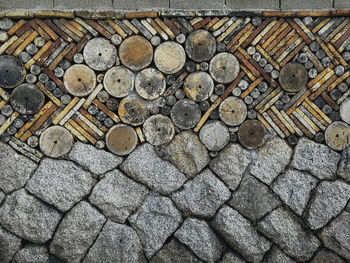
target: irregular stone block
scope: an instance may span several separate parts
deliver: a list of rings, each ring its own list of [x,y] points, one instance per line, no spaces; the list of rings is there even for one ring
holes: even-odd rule
[[[316,255],[311,262],[312,263],[322,263],[326,262],[339,263],[345,263],[345,261],[337,255],[327,250],[323,249],[321,250],[319,250]]]
[[[297,263],[293,259],[288,256],[275,246],[270,250],[270,251],[268,255],[265,257],[263,262],[266,263]]]
[[[21,244],[21,239],[13,234],[9,232],[0,226],[0,262],[5,263],[10,263],[12,259],[16,253],[20,248]]]
[[[226,252],[221,261],[218,262],[223,263],[247,263],[247,261],[246,261],[242,258],[236,253],[232,251],[227,251],[229,252]]]
[[[49,262],[49,256],[48,249],[46,246],[42,245],[31,244],[27,244],[17,252],[15,256],[12,261],[12,263],[34,263],[32,262],[39,263],[45,263]]]

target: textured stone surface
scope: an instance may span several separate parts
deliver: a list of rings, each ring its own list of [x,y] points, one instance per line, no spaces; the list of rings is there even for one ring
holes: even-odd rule
[[[178,189],[182,186],[186,179],[185,175],[184,175],[177,170],[175,166],[165,161],[158,157],[152,145],[147,143],[140,146],[132,152],[124,162],[120,166],[122,170],[135,180],[144,184],[154,190],[163,194],[168,194]]]
[[[341,159],[338,166],[337,175],[345,180],[349,183],[350,183],[350,147],[342,151],[341,155]]]
[[[215,212],[222,204],[228,200],[231,194],[228,188],[208,169],[202,172],[196,176],[193,180],[187,182],[183,187],[183,189],[173,193],[171,197],[179,209],[183,211],[187,215],[192,215],[202,217],[210,217],[214,216]]]
[[[209,156],[207,151],[204,145],[200,141],[197,135],[191,132],[185,131],[176,136],[169,144],[162,147],[160,152],[163,154],[165,159],[171,162],[182,172],[188,176],[192,177],[201,171],[209,162]]]
[[[312,229],[318,229],[326,225],[331,219],[339,214],[346,205],[350,197],[350,185],[347,184],[341,181],[337,180],[338,181],[331,182],[325,181],[320,183],[320,184],[316,189],[315,194],[310,202],[310,206],[308,211],[306,220]]]
[[[252,262],[260,262],[266,252],[270,249],[271,245],[269,241],[258,233],[250,224],[248,220],[247,220],[242,216],[235,210],[227,206],[223,206],[218,212],[214,218],[212,224],[215,229],[228,243],[233,249],[237,251],[248,260]]]
[[[337,165],[340,159],[340,155],[325,145],[317,143],[311,140],[302,137],[299,141],[296,147],[291,166],[297,169],[307,171],[313,175],[320,179],[332,179],[334,174],[336,173]]]
[[[211,229],[208,224],[208,223],[202,220],[191,218],[187,218],[183,223],[181,227],[175,232],[174,236],[179,240],[186,245],[199,257],[203,260],[207,262],[216,262],[219,258],[223,251],[224,247],[222,243]]]
[[[75,206],[63,219],[59,225],[58,228],[50,245],[50,253],[65,261],[72,262],[79,262],[85,255],[90,246],[92,245],[107,219],[96,209],[86,202],[82,201]]]
[[[20,250],[21,243],[21,239],[18,237],[9,232],[0,226],[0,262],[5,263],[10,263],[12,259],[16,253],[19,248]]]
[[[218,175],[226,184],[230,189],[235,190],[238,186],[241,180],[243,175],[247,168],[250,162],[251,158],[249,152],[243,149],[240,145],[236,144],[229,144],[219,153],[217,157],[213,159],[210,163],[210,167],[214,173]]]
[[[325,246],[331,249],[348,260],[350,260],[350,226],[349,228],[350,222],[350,212],[343,212],[339,217],[334,220],[327,226],[321,232],[320,236]]]
[[[106,262],[123,263],[145,262],[141,243],[135,231],[131,227],[113,222],[109,220],[104,226],[101,232],[89,251],[83,262],[86,263],[104,263]]]
[[[345,261],[337,255],[327,250],[324,249],[317,251],[316,255],[311,262],[312,263],[322,263],[326,262],[337,263],[345,263]]]
[[[266,142],[262,147],[258,149],[258,157],[255,159],[250,167],[250,171],[252,175],[253,175],[265,183],[270,184],[285,168],[289,164],[292,154],[292,149],[288,145],[285,140],[279,138],[275,138]]]
[[[90,173],[75,165],[73,162],[46,158],[40,164],[40,165],[26,185],[27,190],[41,199],[53,205],[63,212],[67,211],[75,204],[88,195],[91,189],[94,185],[95,181]]]
[[[5,198],[5,194],[0,190],[0,206],[2,202]]]
[[[185,246],[180,243],[175,239],[172,239],[169,243],[165,244],[160,251],[156,253],[152,259],[151,258],[150,263],[182,263],[186,262],[191,263],[198,263],[203,262],[195,257],[192,252],[189,251]]]
[[[0,141],[0,158],[1,162],[0,177],[0,189],[6,193],[9,193],[15,190],[17,190],[23,187],[29,178],[31,174],[37,167],[36,163],[26,157],[22,155],[17,153],[12,147]]]
[[[296,213],[301,216],[308,202],[311,195],[311,191],[315,188],[318,180],[307,173],[294,170],[288,170],[287,172],[277,178],[272,187],[274,192]]]
[[[253,177],[249,175],[244,175],[241,183],[239,187],[232,195],[229,205],[236,209],[239,213],[251,220],[256,220],[262,217],[277,207],[280,203],[278,199],[268,187]]]
[[[12,261],[12,263],[34,263],[32,262],[39,263],[47,263],[49,259],[49,255],[47,246],[31,244],[27,244],[17,252],[15,256]]]
[[[294,217],[288,212],[282,208],[278,208],[271,213],[262,220],[259,224],[258,229],[277,244],[286,254],[298,260],[303,261],[310,259],[313,254],[320,245],[319,240],[311,233],[304,229]]]
[[[85,144],[80,142],[76,142],[68,156],[71,160],[76,162],[83,167],[87,168],[91,172],[95,174],[102,174],[115,168],[122,162],[122,158],[110,153],[103,150],[99,150],[95,147],[91,145]]]
[[[117,170],[113,170],[105,175],[103,179],[95,186],[89,198],[90,202],[98,207],[103,213],[107,217],[112,220],[120,223],[124,223],[128,216],[139,207],[140,207],[147,193],[147,188],[144,186],[134,181],[126,176],[121,172]]]
[[[267,256],[265,257],[263,262],[266,263],[294,263],[297,261],[295,261],[284,253],[279,249],[275,246],[269,251],[269,252]]]
[[[151,192],[146,198],[143,204],[137,212],[130,216],[129,220],[132,226],[139,236],[147,258],[151,258],[163,245],[166,240],[177,228],[180,224],[182,220],[181,214],[174,205],[172,201],[168,198]]]
[[[37,243],[44,243],[51,239],[62,215],[55,209],[46,205],[33,196],[28,194],[23,188],[10,194],[6,199],[0,208],[0,224],[8,230],[29,241]]]
[[[236,253],[232,251],[229,251],[225,253],[221,261],[218,262],[223,263],[245,263],[248,261],[246,261],[242,258]]]

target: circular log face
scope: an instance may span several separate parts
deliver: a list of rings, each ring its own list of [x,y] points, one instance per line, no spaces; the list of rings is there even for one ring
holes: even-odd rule
[[[156,69],[152,68],[147,68],[138,73],[136,77],[135,83],[135,87],[137,92],[141,97],[145,99],[152,100],[157,98],[164,93],[164,92],[166,88],[166,83],[164,75]]]
[[[145,38],[141,36],[136,35],[129,37],[123,41],[119,48],[119,55],[121,63],[125,66],[134,71],[138,71],[143,69],[150,65],[152,61],[153,57],[153,48],[150,42]]]
[[[335,150],[339,151],[344,149],[349,146],[350,142],[350,126],[347,124],[343,122],[339,121],[335,122],[334,122],[328,126],[325,132],[325,140],[328,146]]]
[[[347,99],[341,104],[340,109],[340,115],[342,120],[349,124],[350,124],[350,98]]]
[[[197,103],[188,99],[184,99],[179,101],[172,107],[171,112],[171,118],[176,126],[183,129],[190,129],[194,127],[199,121],[201,117],[201,112],[199,107]]]
[[[193,32],[187,37],[185,44],[185,48],[188,55],[191,59],[197,62],[201,62],[210,60],[214,55],[216,51],[216,41],[213,35],[209,32],[205,30],[200,29]]]
[[[111,42],[106,39],[102,38],[94,38],[89,40],[85,46],[83,53],[84,59],[87,65],[91,68],[98,71],[103,71],[108,69],[115,65],[117,57],[117,51],[115,46]]]
[[[195,72],[190,74],[186,77],[186,78],[184,82],[184,90],[188,98],[195,101],[203,101],[209,98],[213,93],[214,87],[214,83],[212,79],[208,73],[204,72]]]
[[[59,126],[53,126],[48,128],[41,134],[39,142],[41,151],[47,156],[53,158],[57,158],[61,157],[66,154],[70,151],[73,144],[73,137],[69,131],[63,127]]]
[[[96,85],[96,76],[93,70],[91,70],[88,66],[80,64],[76,64],[67,69],[63,77],[64,85],[68,92],[74,96],[82,97],[85,96],[89,95],[94,89]]]
[[[178,72],[182,69],[185,64],[186,60],[186,55],[183,47],[179,44],[170,40],[159,45],[156,49],[154,55],[154,62],[157,68],[162,72],[166,74],[174,74]]]
[[[145,122],[145,121],[149,115],[149,110],[148,110],[146,105],[146,101],[140,97],[134,94],[132,94],[121,101],[118,108],[118,114],[121,119],[123,122],[131,125],[136,126],[140,125]]]
[[[201,141],[206,147],[208,150],[213,151],[218,151],[225,147],[228,143],[230,138],[230,134],[228,128],[220,121],[209,121],[201,128],[199,136]]]
[[[219,107],[219,111],[220,119],[226,124],[230,126],[235,126],[239,125],[246,119],[247,113],[247,109],[246,105],[241,99],[234,97],[228,97],[221,103]]]
[[[216,55],[211,59],[209,67],[209,71],[214,80],[219,83],[229,83],[233,81],[238,75],[239,71],[239,63],[236,57],[233,55],[227,52],[223,52]]]
[[[23,114],[27,114],[31,115],[37,113],[41,108],[44,104],[45,97],[43,93],[36,85],[27,83],[25,83],[15,88],[11,95],[10,100],[12,106],[18,113]]]
[[[174,124],[173,123],[170,118],[160,114],[159,114],[151,116],[147,119],[143,125],[143,130],[146,140],[151,144],[157,146],[170,142],[174,136],[175,132]]]
[[[247,120],[239,127],[238,132],[238,137],[239,141],[242,145],[248,149],[255,149],[263,145],[265,141],[266,131],[265,127],[263,125],[260,121],[256,120]]]
[[[290,92],[297,92],[302,89],[305,85],[308,79],[308,74],[305,67],[301,64],[292,62],[293,63],[288,63],[287,65],[282,68],[279,77],[279,81],[281,86],[285,91]]]
[[[7,88],[13,88],[17,86],[21,83],[22,83],[25,77],[26,72],[24,67],[20,60],[12,56],[8,55],[2,55],[4,56],[0,56],[0,87]]]
[[[106,90],[110,95],[115,97],[118,98],[122,98],[127,96],[132,93],[132,92],[134,88],[134,76],[132,72],[126,68],[122,66],[117,66],[119,67],[113,67],[107,71],[104,77],[103,83]]]
[[[131,126],[123,124],[118,124],[114,126],[107,132],[106,139],[106,145],[109,150],[114,153],[118,155],[126,155],[133,151],[135,148],[137,144],[137,136],[136,132]]]

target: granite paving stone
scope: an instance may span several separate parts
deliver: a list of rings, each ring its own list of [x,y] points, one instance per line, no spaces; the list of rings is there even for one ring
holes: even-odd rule
[[[206,169],[199,174],[192,180],[186,182],[181,190],[175,192],[171,195],[171,199],[175,202],[176,206],[186,215],[192,215],[200,217],[206,217],[210,218],[215,214],[218,208],[230,198],[231,194],[228,188],[208,169]]]
[[[45,204],[37,198],[27,193],[23,188],[8,195],[6,199],[0,208],[0,224],[9,231],[26,240],[36,243],[45,243],[51,239],[62,216],[56,209]]]
[[[44,245],[40,245],[32,244],[28,243],[30,244],[27,244],[23,247],[18,250],[12,261],[14,263],[30,263],[34,262],[39,263],[47,263],[49,259],[49,256],[48,247]]]
[[[146,187],[134,181],[126,176],[118,170],[114,170],[104,175],[102,180],[99,181],[93,189],[91,194],[89,197],[89,201],[100,209],[105,216],[114,221],[120,223],[124,223],[132,212],[136,211],[141,205],[148,191]]]
[[[343,150],[341,154],[341,158],[338,166],[337,175],[349,183],[350,183],[350,148],[348,147],[347,149]]]
[[[228,251],[227,251],[219,262],[222,263],[245,263],[248,261],[246,261],[236,253],[230,250]]]
[[[264,259],[263,262],[266,263],[281,263],[279,262],[288,263],[293,263],[297,262],[288,256],[276,246],[273,246],[272,248]]]
[[[0,261],[4,263],[10,263],[12,259],[21,246],[21,239],[15,235],[9,232],[5,229],[0,226],[0,254]]]
[[[73,162],[61,160],[62,161],[46,158],[40,164],[38,168],[26,185],[26,189],[33,194],[43,200],[56,207],[61,211],[65,212],[72,208],[75,204],[88,195],[94,185],[95,185],[96,181],[90,173],[77,166]]]
[[[332,262],[333,263],[345,263],[345,260],[344,260],[334,253],[328,250],[322,249],[317,252],[315,256],[311,262],[314,263]]]
[[[5,198],[7,196],[0,190],[0,206],[2,202]]]
[[[73,207],[65,216],[60,223],[50,244],[50,253],[65,261],[74,262],[80,262],[84,257],[91,246],[99,234],[107,219],[95,208],[85,201],[82,201]]]

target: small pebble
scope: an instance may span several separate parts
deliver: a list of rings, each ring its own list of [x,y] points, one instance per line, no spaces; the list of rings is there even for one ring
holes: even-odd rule
[[[350,51],[350,45],[348,45],[345,47],[345,51]]]
[[[323,67],[328,67],[331,63],[331,61],[329,57],[324,57],[321,62]]]
[[[110,118],[106,118],[103,122],[104,126],[108,128],[112,127],[114,123],[114,121]]]
[[[166,101],[167,105],[172,106],[176,103],[177,100],[176,99],[174,95],[169,95],[171,96],[166,97]]]
[[[271,64],[267,64],[264,68],[264,69],[267,73],[271,73],[273,69],[273,66]]]
[[[54,75],[59,78],[63,77],[64,73],[65,73],[63,69],[59,67],[56,67],[54,70]]]
[[[181,44],[183,44],[186,40],[186,36],[185,35],[181,33],[182,34],[177,35],[176,37],[176,41]]]
[[[63,94],[65,95],[61,96],[60,100],[62,104],[66,105],[70,103],[72,99],[70,95],[68,94]]]
[[[249,85],[248,81],[247,81],[244,79],[243,79],[239,82],[238,86],[240,89],[244,91],[245,90],[249,87]]]
[[[14,120],[13,125],[15,128],[19,129],[24,125],[24,121],[22,119],[18,118]]]
[[[322,133],[316,133],[315,137],[314,137],[317,143],[318,142],[320,143],[324,141],[324,134]]]
[[[307,26],[311,25],[313,22],[313,18],[309,16],[305,17],[303,19],[304,24]]]
[[[5,116],[5,117],[9,117],[11,116],[13,112],[13,107],[12,109],[11,105],[7,104],[8,105],[3,106],[1,110],[1,114]]]
[[[39,138],[36,136],[32,136],[28,138],[27,142],[30,147],[34,148],[38,146],[39,142]]]
[[[286,94],[284,94],[281,98],[282,102],[284,103],[288,103],[290,101],[290,97]]]
[[[316,77],[318,73],[316,69],[314,68],[313,68],[309,70],[308,74],[309,78],[313,79],[314,78]]]
[[[337,87],[337,88],[339,91],[344,93],[345,92],[348,90],[348,84],[347,84],[344,82],[340,83]]]
[[[168,85],[172,85],[176,80],[175,76],[173,75],[167,75],[166,78],[166,84]]]
[[[232,91],[232,95],[237,97],[240,96],[242,92],[240,88],[239,87],[235,87]]]
[[[175,97],[179,100],[186,98],[185,97],[185,93],[183,89],[178,89],[175,93]]]
[[[59,64],[59,68],[60,66],[63,70],[67,70],[71,65],[71,62],[67,61],[69,60],[63,59],[62,59]]]
[[[97,97],[98,101],[102,102],[100,103],[105,103],[109,98],[109,94],[105,91],[103,90],[99,92],[96,97]]]
[[[341,93],[338,89],[333,89],[330,93],[330,97],[334,100],[336,101],[337,100],[341,97],[342,94]]]
[[[31,55],[33,56],[34,55],[38,52],[38,47],[35,45],[31,43],[27,45],[26,48],[26,52]]]
[[[5,31],[0,30],[0,42],[6,42],[8,39],[9,38],[7,32]]]
[[[295,146],[296,145],[298,141],[298,137],[296,135],[292,134],[293,135],[290,135],[287,139],[288,144],[292,146]]]
[[[121,36],[117,34],[113,34],[111,38],[111,42],[115,45],[117,46],[121,44],[122,40],[122,37]]]
[[[320,49],[320,46],[318,42],[316,41],[314,41],[310,43],[309,47],[311,51],[316,52]]]
[[[31,56],[26,52],[24,51],[20,53],[19,56],[18,56],[21,62],[24,63],[28,62],[31,58]]]
[[[39,76],[39,78],[38,78],[40,82],[44,84],[48,82],[49,78],[45,73],[41,73]]]
[[[73,61],[78,64],[83,63],[84,59],[82,54],[80,53],[76,53],[73,57]]]
[[[38,66],[34,64],[34,66],[33,64],[30,68],[30,72],[35,75],[37,75],[41,72],[41,68]]]
[[[244,102],[249,105],[253,102],[254,98],[253,100],[253,97],[252,97],[248,95],[248,97],[247,95],[244,99]]]
[[[160,108],[160,113],[166,116],[169,116],[171,111],[171,109],[168,105],[164,105],[166,106]]]
[[[255,110],[251,109],[249,111],[248,109],[247,115],[248,119],[256,119],[257,115],[257,112]]]
[[[218,109],[216,109],[212,111],[210,115],[210,119],[215,120],[219,119],[220,115]]]
[[[260,26],[262,22],[262,18],[260,17],[253,17],[252,20],[252,24],[256,27]]]
[[[251,91],[250,96],[251,96],[255,99],[257,99],[260,95],[261,94],[259,90],[260,89],[255,88]]]
[[[10,29],[14,24],[14,22],[9,18],[2,18],[0,21],[0,29],[6,31]]]
[[[166,104],[166,99],[162,97],[158,97],[160,98],[157,98],[155,102],[156,102],[156,106],[159,107],[164,107]]]
[[[101,83],[102,82],[104,78],[104,74],[102,73],[100,74],[98,74],[96,78],[98,83]]]
[[[59,98],[63,96],[64,94],[62,90],[60,90],[62,89],[58,87],[54,89],[53,92],[52,92],[55,97]]]
[[[45,88],[49,90],[50,91],[54,90],[56,87],[56,83],[51,80],[47,81],[45,84]]]
[[[105,142],[102,140],[97,141],[95,144],[95,146],[97,149],[101,149],[105,148]]]
[[[339,112],[335,111],[333,111],[328,115],[329,117],[333,122],[338,121],[340,120],[340,116]]]
[[[119,101],[115,98],[111,98],[107,100],[106,105],[109,110],[113,111],[117,110],[119,105]]]
[[[265,67],[267,64],[267,60],[265,58],[261,58],[258,63],[261,67]]]
[[[284,104],[281,100],[277,100],[275,104],[275,106],[278,110],[282,110],[284,105]]]
[[[91,105],[87,108],[89,109],[87,110],[89,114],[94,115],[96,115],[97,114],[99,110],[97,106],[93,105]]]
[[[325,53],[322,49],[319,49],[316,53],[316,57],[319,59],[323,59],[324,58],[326,54]]]
[[[1,127],[6,120],[6,117],[5,116],[0,114],[0,125]]]
[[[230,142],[237,142],[238,138],[237,133],[230,133]]]
[[[273,79],[277,79],[279,76],[279,71],[275,70],[274,70],[271,72],[271,76]]]
[[[306,69],[310,69],[314,66],[312,62],[308,60],[309,61],[306,61],[304,65]]]
[[[46,42],[46,41],[43,37],[39,36],[34,39],[34,44],[39,48],[44,46]]]
[[[348,51],[344,52],[343,51],[342,55],[345,61],[350,61],[350,52]]]
[[[222,42],[221,42],[217,44],[217,52],[224,52],[226,49],[226,44]]]
[[[257,63],[261,58],[261,57],[260,53],[257,52],[253,54],[252,57]]]
[[[300,53],[297,60],[298,60],[299,63],[303,63],[304,64],[307,60],[308,62],[308,57],[306,53]]]
[[[324,99],[320,96],[319,96],[313,101],[317,107],[322,108],[325,104],[325,103]]]
[[[219,151],[212,152],[214,151],[210,151],[209,154],[210,157],[213,158],[217,156],[218,152]]]
[[[199,107],[201,111],[205,112],[209,109],[210,105],[208,101],[203,101],[199,103]]]
[[[151,40],[150,40],[152,45],[154,46],[158,46],[161,42],[161,38],[159,36],[155,35],[156,36],[152,36]]]
[[[196,64],[194,62],[190,61],[189,63],[188,61],[185,65],[185,67],[186,71],[191,73],[195,71],[196,69]]]
[[[326,104],[322,107],[322,111],[326,114],[330,114],[332,111],[332,109],[330,105]]]
[[[209,64],[206,62],[201,62],[200,65],[200,70],[203,71],[207,71],[209,67]]]
[[[37,80],[37,76],[33,74],[30,73],[26,75],[26,80],[28,83],[32,83],[32,84],[36,82]]]
[[[268,88],[268,84],[265,82],[263,81],[259,83],[258,88],[261,92],[265,92]]]
[[[345,71],[345,68],[341,65],[337,66],[336,66],[334,70],[335,74],[339,77],[343,75]]]
[[[223,94],[224,93],[226,88],[225,89],[225,85],[221,84],[219,84],[215,86],[214,90],[215,94],[219,95],[219,96]]]
[[[13,135],[17,133],[17,129],[13,126],[12,125],[7,129],[7,133],[10,135]]]
[[[212,103],[216,101],[217,100],[219,96],[215,94],[212,94],[209,99]]]
[[[4,133],[1,135],[0,134],[0,139],[4,142],[9,142],[11,138],[11,136],[6,132]]]
[[[149,110],[152,115],[158,114],[160,110],[158,106],[154,104],[150,107],[149,106]]]
[[[107,117],[107,116],[103,111],[99,111],[96,115],[97,116],[95,116],[97,120],[102,121],[104,121]]]
[[[247,53],[250,55],[252,55],[256,52],[256,48],[253,46],[249,46],[247,49]]]

